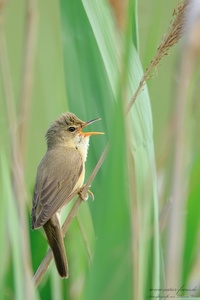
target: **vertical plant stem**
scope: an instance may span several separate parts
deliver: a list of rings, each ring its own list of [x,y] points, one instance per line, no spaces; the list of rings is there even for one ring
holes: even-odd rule
[[[25,38],[24,64],[23,65],[22,87],[21,102],[20,113],[19,136],[19,147],[20,159],[23,163],[25,152],[25,145],[27,129],[28,120],[29,120],[30,111],[31,97],[33,81],[34,66],[34,62],[36,43],[36,30],[37,24],[36,5],[36,1],[32,0],[27,1],[27,14],[26,19],[27,27]]]
[[[0,61],[3,81],[7,114],[9,135],[10,157],[12,169],[12,191],[16,206],[15,208],[17,212],[20,234],[21,238],[20,243],[23,266],[21,266],[23,270],[24,280],[23,284],[24,290],[24,299],[29,299],[31,291],[31,269],[30,248],[28,235],[27,216],[25,203],[26,195],[25,191],[24,172],[25,141],[26,136],[27,122],[29,115],[28,110],[30,102],[33,68],[33,62],[35,38],[35,3],[33,0],[29,0],[27,7],[27,26],[25,54],[23,80],[21,102],[21,110],[20,112],[21,122],[19,127],[16,115],[15,100],[12,84],[12,80],[10,72],[9,61],[5,37],[4,38],[3,22],[2,22],[0,38]],[[0,18],[3,18],[2,13]]]
[[[177,102],[174,117],[174,139],[175,143],[174,164],[173,174],[172,195],[172,208],[170,217],[168,237],[167,278],[167,287],[173,286],[178,287],[182,284],[181,279],[184,236],[185,203],[187,195],[188,183],[187,168],[188,170],[188,145],[189,139],[186,134],[187,124],[187,117],[188,113],[187,108],[187,99],[188,87],[192,74],[194,63],[194,58],[190,51],[189,47],[185,45],[182,56],[180,74],[177,95]]]
[[[25,285],[25,289],[26,298],[28,299],[30,293],[31,275],[30,265],[31,265],[30,251],[30,247],[28,235],[27,219],[25,205],[25,200],[26,200],[24,174],[25,168],[24,164],[25,150],[26,138],[27,134],[28,122],[30,115],[30,111],[31,95],[33,79],[36,37],[36,0],[30,0],[27,2],[26,17],[26,27],[27,29],[25,35],[24,62],[23,66],[22,85],[21,103],[20,112],[19,129],[18,142],[17,155],[21,178],[21,182],[18,181],[17,177],[15,177],[16,186],[18,203],[19,207],[19,214],[21,226],[22,244],[22,249],[24,260]]]

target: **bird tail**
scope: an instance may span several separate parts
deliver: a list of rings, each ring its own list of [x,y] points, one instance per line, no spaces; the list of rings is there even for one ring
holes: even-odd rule
[[[63,278],[67,278],[68,276],[68,267],[63,238],[62,231],[59,221],[57,214],[53,215],[51,219],[46,222],[43,226],[48,240],[48,242],[53,252],[55,262],[59,275]]]

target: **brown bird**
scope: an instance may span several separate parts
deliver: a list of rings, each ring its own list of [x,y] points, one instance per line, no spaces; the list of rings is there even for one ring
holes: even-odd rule
[[[48,242],[53,252],[54,257],[57,269],[61,277],[66,278],[68,277],[68,267],[59,215],[61,208],[69,202],[68,197],[76,191],[79,192],[83,184],[85,175],[85,163],[87,156],[89,142],[89,138],[91,135],[102,134],[101,132],[82,132],[82,129],[88,125],[100,119],[99,118],[86,122],[82,121],[72,113],[68,112],[63,114],[51,125],[46,134],[47,146],[47,151],[40,163],[37,172],[36,182],[34,189],[32,213],[32,229],[37,229],[43,226],[47,237]]]

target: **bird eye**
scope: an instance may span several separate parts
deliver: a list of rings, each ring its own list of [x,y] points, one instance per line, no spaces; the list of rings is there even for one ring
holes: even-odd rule
[[[75,127],[72,126],[67,129],[71,132],[74,132],[75,131]]]

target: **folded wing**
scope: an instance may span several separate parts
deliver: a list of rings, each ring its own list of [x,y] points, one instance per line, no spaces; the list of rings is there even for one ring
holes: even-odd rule
[[[82,159],[80,153],[76,149],[70,148],[67,149],[63,147],[58,147],[58,148],[48,151],[42,160],[38,168],[37,176],[35,185],[34,190],[33,200],[32,217],[32,229],[38,228],[44,225],[52,216],[56,212],[64,205],[68,202],[68,199],[74,190],[79,179],[82,173],[83,169],[83,164]]]

